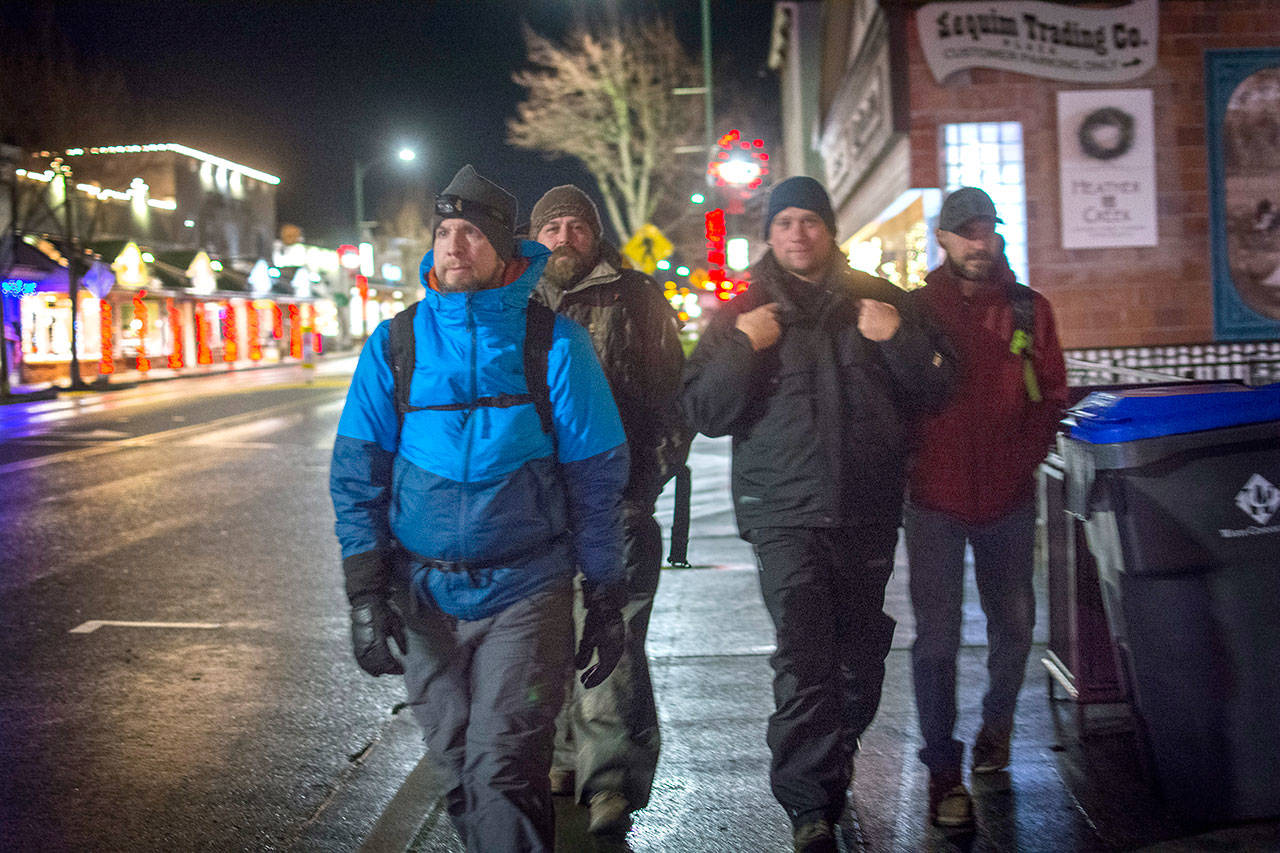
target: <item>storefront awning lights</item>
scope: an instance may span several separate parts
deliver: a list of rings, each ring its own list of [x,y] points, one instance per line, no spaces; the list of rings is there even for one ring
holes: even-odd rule
[[[105,154],[144,153],[168,151],[213,164],[269,184],[276,185],[281,181],[276,176],[177,143],[158,143],[156,144],[108,146],[68,149],[65,154],[79,156],[85,154]]]
[[[34,293],[38,283],[34,281],[30,281],[21,279],[5,279],[0,285],[0,289],[7,295],[28,295]]]
[[[15,170],[15,174],[21,177],[25,177],[31,180],[48,183],[52,181],[55,176],[53,170],[47,170],[41,173],[19,168]]]

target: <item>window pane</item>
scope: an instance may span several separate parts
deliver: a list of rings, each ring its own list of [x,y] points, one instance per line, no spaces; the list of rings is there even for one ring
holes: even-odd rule
[[[960,186],[979,186],[991,196],[1004,223],[999,229],[1006,242],[1006,254],[1019,280],[1027,282],[1027,261],[1025,199],[1025,175],[1021,124],[1016,122],[994,122],[990,123],[964,123],[944,125],[944,188],[949,192]]]

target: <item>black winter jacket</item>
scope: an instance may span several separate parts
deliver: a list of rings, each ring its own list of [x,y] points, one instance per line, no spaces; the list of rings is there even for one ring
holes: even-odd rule
[[[629,444],[631,470],[623,500],[646,508],[654,502],[668,479],[685,463],[692,432],[684,425],[679,406],[680,381],[684,360],[677,315],[655,280],[640,271],[623,268],[618,250],[602,241],[599,261],[591,271],[564,291],[549,284],[545,278],[539,283],[535,296],[553,309],[587,329],[614,396]]]
[[[943,335],[918,312],[910,295],[886,281],[848,268],[841,253],[818,285],[785,272],[769,252],[752,268],[750,287],[723,307],[704,333],[685,370],[682,401],[689,426],[710,436],[733,435],[732,485],[738,528],[747,540],[754,528],[781,526],[824,527],[899,522],[906,466],[914,418],[943,404],[954,374],[954,359]],[[778,302],[783,334],[776,345],[755,353],[746,334],[734,327],[738,315],[770,302]],[[857,330],[858,301],[861,297],[889,303],[898,309],[902,324],[891,340],[874,343]]]

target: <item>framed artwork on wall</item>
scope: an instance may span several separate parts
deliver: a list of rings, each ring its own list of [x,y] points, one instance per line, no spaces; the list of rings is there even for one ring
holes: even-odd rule
[[[1280,48],[1206,50],[1205,66],[1214,320],[1216,340],[1255,340],[1280,338]]]

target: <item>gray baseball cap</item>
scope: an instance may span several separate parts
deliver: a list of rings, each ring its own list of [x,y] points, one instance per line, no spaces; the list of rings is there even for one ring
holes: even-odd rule
[[[972,219],[979,218],[989,218],[999,223],[1004,223],[997,215],[995,206],[989,195],[978,187],[961,187],[954,191],[944,199],[938,219],[937,229],[954,232]]]

